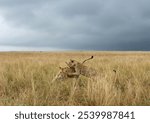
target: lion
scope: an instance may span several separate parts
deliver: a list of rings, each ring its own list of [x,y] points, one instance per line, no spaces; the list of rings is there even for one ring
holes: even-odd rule
[[[93,57],[92,55],[91,57],[85,60],[81,63],[75,60],[70,59],[70,62],[67,63],[66,61],[66,63],[68,67],[74,71],[74,72],[67,73],[69,74],[67,75],[73,76],[77,76],[82,75],[86,77],[91,77],[96,75],[96,70],[90,67],[84,65],[85,62],[94,58]]]
[[[79,78],[79,75],[69,75],[70,72],[70,74],[75,72],[74,69],[68,68],[70,67],[66,67],[62,68],[64,67],[59,67],[60,71],[58,73],[52,81],[53,82],[54,81],[61,80],[65,80],[69,78],[77,78],[75,79]]]
[[[69,78],[74,78],[78,79],[80,75],[86,76],[87,77],[91,77],[96,75],[96,71],[92,68],[88,67],[84,65],[83,64],[87,61],[94,58],[93,57],[92,55],[91,57],[85,60],[81,63],[77,61],[73,60],[69,60],[71,61],[68,63],[66,61],[67,67],[61,68],[63,67],[59,67],[60,69],[60,70],[53,80],[51,81],[61,80],[65,80]]]

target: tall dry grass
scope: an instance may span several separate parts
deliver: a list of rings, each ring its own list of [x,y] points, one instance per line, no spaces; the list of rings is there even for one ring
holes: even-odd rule
[[[5,52],[1,52],[0,55],[0,105],[51,105],[150,105],[150,52],[56,52]],[[88,78],[81,76],[78,80],[70,79],[64,81],[56,82],[52,83],[51,81],[55,75],[59,70],[59,66],[65,66],[65,62],[71,58],[80,61],[94,54],[95,58],[91,61],[86,63],[86,65],[95,68],[99,74],[93,78]],[[116,70],[116,74],[112,71],[115,69]]]

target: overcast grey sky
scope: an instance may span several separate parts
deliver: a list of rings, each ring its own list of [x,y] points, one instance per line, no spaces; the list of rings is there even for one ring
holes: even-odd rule
[[[0,50],[6,51],[13,50],[150,50],[150,0],[0,0]]]

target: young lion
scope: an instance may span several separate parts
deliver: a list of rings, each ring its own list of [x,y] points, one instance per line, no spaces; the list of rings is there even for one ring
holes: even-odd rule
[[[71,69],[75,72],[72,72],[68,73],[68,75],[73,76],[77,76],[82,75],[87,77],[91,77],[96,75],[96,71],[92,68],[88,67],[84,65],[83,64],[87,61],[94,58],[93,57],[92,55],[91,57],[85,60],[81,63],[75,60],[70,60],[70,61],[68,64],[66,61],[66,63],[70,69]]]
[[[94,76],[96,75],[96,71],[92,68],[88,67],[84,65],[83,64],[87,61],[94,58],[93,57],[92,55],[91,57],[85,60],[81,63],[74,60],[70,60],[70,61],[68,64],[67,62],[65,63],[69,66],[67,67],[63,67],[65,68],[60,67],[60,71],[59,72],[52,81],[60,80],[64,80],[70,78],[79,78],[80,74],[81,75],[88,77]]]
[[[72,69],[68,67],[63,67],[65,68],[60,67],[59,66],[60,70],[53,80],[52,81],[60,80],[64,80],[70,78],[77,78],[80,76],[78,75],[69,75],[70,72],[70,74],[75,72],[74,69]]]

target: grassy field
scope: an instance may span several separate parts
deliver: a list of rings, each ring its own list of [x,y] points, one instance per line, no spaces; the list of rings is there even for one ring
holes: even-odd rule
[[[12,106],[37,105],[43,106],[44,105],[77,105],[75,106],[86,105],[92,106],[99,105],[105,106],[124,105],[150,105],[150,52],[1,52],[0,55],[0,105],[8,105]],[[88,78],[81,76],[78,80],[70,79],[63,81],[56,82],[52,83],[52,80],[59,70],[59,66],[66,67],[65,62],[71,58],[80,61],[91,56],[94,55],[94,59],[86,63],[86,65],[94,68],[98,73],[97,77],[92,78]],[[117,70],[116,74],[112,71]],[[77,83],[75,87],[75,82]]]

